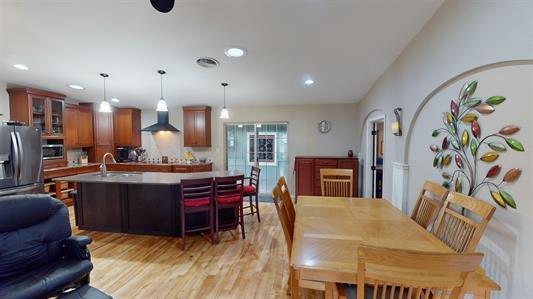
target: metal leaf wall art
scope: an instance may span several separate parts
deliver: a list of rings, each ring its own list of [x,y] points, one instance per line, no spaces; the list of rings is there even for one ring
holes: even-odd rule
[[[520,131],[520,127],[513,125],[508,125],[502,128],[497,132],[489,134],[483,137],[480,122],[481,116],[487,116],[494,112],[497,106],[507,101],[504,96],[492,96],[484,100],[474,95],[478,85],[477,80],[465,84],[460,91],[457,100],[451,100],[449,112],[443,112],[443,127],[433,130],[432,136],[436,138],[440,136],[444,138],[441,142],[430,145],[430,149],[434,153],[433,166],[439,170],[444,180],[442,185],[457,192],[462,192],[470,196],[474,196],[483,188],[488,188],[492,199],[503,208],[509,207],[517,209],[516,202],[512,195],[503,189],[506,185],[517,181],[520,177],[522,172],[521,168],[511,168],[503,173],[503,166],[499,164],[492,166],[484,175],[479,173],[478,164],[483,163],[491,164],[496,163],[499,157],[510,149],[521,153],[525,150],[521,142],[512,136]],[[504,173],[503,178],[499,179],[500,174]],[[453,157],[455,163],[450,163]]]

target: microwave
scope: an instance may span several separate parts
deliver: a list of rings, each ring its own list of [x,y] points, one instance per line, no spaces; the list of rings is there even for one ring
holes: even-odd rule
[[[43,156],[43,160],[63,159],[64,157],[64,146],[60,144],[44,144],[43,146],[42,144]]]

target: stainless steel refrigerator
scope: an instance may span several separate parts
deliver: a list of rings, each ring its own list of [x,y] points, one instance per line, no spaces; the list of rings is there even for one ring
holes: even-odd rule
[[[15,194],[38,193],[43,191],[43,176],[42,149],[41,130],[35,127],[31,127],[14,125],[0,125],[0,196]]]

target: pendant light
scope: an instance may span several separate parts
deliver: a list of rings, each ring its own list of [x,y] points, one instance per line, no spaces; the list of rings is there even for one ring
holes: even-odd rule
[[[229,119],[229,112],[227,108],[226,107],[226,88],[228,85],[228,83],[221,83],[224,89],[224,105],[222,110],[221,111],[220,115],[220,119]]]
[[[163,75],[167,73],[163,70],[158,70],[159,75],[160,73],[161,79],[161,96],[159,102],[158,100],[156,111],[161,112],[166,112],[168,111],[168,107],[166,102],[163,97]]]
[[[104,85],[104,90],[103,88],[104,94],[104,95],[103,99],[100,104],[99,108],[99,112],[106,113],[110,113],[112,112],[111,107],[109,103],[106,98],[106,78],[110,76],[109,75],[104,73],[100,73],[100,75],[103,79]]]

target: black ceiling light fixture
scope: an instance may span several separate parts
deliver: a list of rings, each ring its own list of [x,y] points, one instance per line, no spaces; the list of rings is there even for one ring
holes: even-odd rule
[[[163,13],[167,13],[169,12],[173,9],[175,1],[173,0],[150,0],[151,3],[154,8],[158,11]]]

